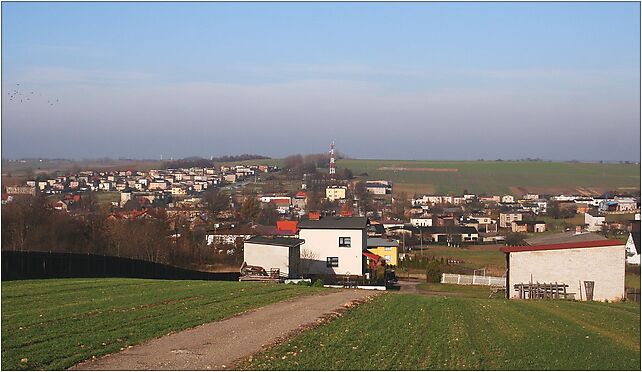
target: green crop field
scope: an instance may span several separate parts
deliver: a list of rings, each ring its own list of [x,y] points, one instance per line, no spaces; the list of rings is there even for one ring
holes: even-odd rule
[[[257,370],[524,370],[640,370],[640,305],[628,303],[611,304],[564,301],[509,301],[500,299],[453,298],[395,294],[387,294],[346,313],[343,317],[287,341],[244,362],[239,368]]]
[[[385,179],[390,180],[399,187],[395,187],[395,192],[404,191],[410,194],[428,192],[461,194],[466,188],[470,193],[483,194],[510,193],[520,195],[525,192],[550,193],[565,192],[598,192],[608,189],[639,190],[640,178],[640,165],[634,164],[563,163],[555,162],[468,161],[346,160],[337,160],[337,166],[351,169],[355,175],[367,173],[367,179]]]
[[[324,289],[296,286],[230,282],[150,280],[133,279],[57,279],[2,282],[2,370],[65,369],[80,361],[118,351],[125,347],[175,331],[222,319],[244,311],[296,296],[314,293]]]

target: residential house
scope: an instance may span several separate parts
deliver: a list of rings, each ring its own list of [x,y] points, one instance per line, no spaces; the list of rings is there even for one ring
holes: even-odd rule
[[[466,243],[475,243],[479,241],[479,232],[474,227],[453,225],[454,226],[436,226],[421,228],[419,228],[423,236],[427,236],[432,242],[449,243],[454,243],[458,244],[463,242]]]
[[[511,226],[513,221],[522,221],[523,217],[522,213],[500,213],[499,217],[499,227],[502,228],[510,228]]]
[[[414,226],[428,227],[433,225],[433,221],[432,217],[418,217],[416,218],[411,218],[410,220],[410,224]]]
[[[377,255],[384,258],[387,265],[398,266],[398,254],[399,244],[398,240],[392,239],[377,238],[373,238],[369,237],[367,240],[367,247],[368,251]]]
[[[543,221],[512,221],[511,226],[511,231],[513,232],[534,233],[538,233],[545,232],[546,228],[546,223]]]
[[[577,300],[618,301],[625,297],[625,245],[618,240],[600,240],[596,241],[579,242],[533,246],[504,247],[500,250],[507,255],[507,297],[512,299],[519,298],[520,293],[516,290],[518,284],[540,283],[568,285],[567,292]]]
[[[631,230],[628,239],[626,243],[626,260],[627,264],[636,265],[640,266],[640,241],[641,237],[640,224],[640,220],[638,219],[636,220],[632,220]]]
[[[515,203],[515,200],[513,196],[511,195],[505,195],[501,197],[501,203]]]
[[[584,213],[584,222],[586,226],[586,230],[590,232],[601,232],[605,222],[605,217],[603,216],[594,216],[588,213]]]
[[[309,217],[301,220],[298,225],[299,231],[299,237],[305,241],[301,247],[301,260],[306,260],[305,264],[310,267],[306,270],[311,274],[329,276],[344,275],[364,276],[364,257],[362,253],[367,247],[367,227],[369,223],[367,217],[341,217],[327,216],[321,217],[315,213],[310,213]]]
[[[330,201],[341,200],[346,198],[346,195],[347,187],[343,186],[331,186],[326,188],[326,198]]]
[[[375,181],[366,181],[366,190],[371,193],[375,195],[388,195],[392,193],[392,181],[379,180]]]

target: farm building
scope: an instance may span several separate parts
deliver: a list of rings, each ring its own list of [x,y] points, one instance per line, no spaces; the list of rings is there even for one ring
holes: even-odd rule
[[[534,246],[505,247],[501,249],[506,255],[508,269],[507,274],[507,298],[528,298],[529,293],[522,292],[518,289],[533,284],[545,284],[544,288],[554,285],[565,285],[564,290],[570,298],[581,300],[616,301],[624,298],[625,262],[625,248],[622,242],[614,240],[601,240]]]
[[[300,271],[300,246],[304,241],[296,238],[278,237],[255,236],[244,241],[244,261],[249,265],[262,267],[267,271],[274,269],[279,269],[280,275],[289,278],[297,278],[302,274]]]

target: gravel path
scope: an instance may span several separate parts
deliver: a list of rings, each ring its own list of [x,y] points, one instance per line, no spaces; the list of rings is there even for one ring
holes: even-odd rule
[[[353,301],[377,295],[377,291],[361,290],[341,290],[327,294],[310,296],[276,303],[224,320],[207,324],[149,341],[118,353],[80,363],[70,369],[75,370],[220,370],[230,366],[236,360],[248,356],[305,325],[313,322],[325,314],[332,312]]]

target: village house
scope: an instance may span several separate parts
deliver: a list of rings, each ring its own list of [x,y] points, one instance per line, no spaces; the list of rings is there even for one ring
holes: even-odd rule
[[[417,217],[415,218],[411,218],[410,220],[410,224],[414,226],[428,227],[433,225],[433,221],[432,217]]]
[[[507,298],[515,299],[520,297],[519,286],[540,283],[566,285],[566,293],[576,300],[619,301],[625,297],[625,248],[622,242],[614,240],[591,241],[534,246],[527,246],[505,247],[501,249],[507,256]]]
[[[605,217],[603,216],[594,216],[588,213],[584,213],[584,223],[586,226],[586,230],[590,232],[598,232],[602,231],[605,221]]]
[[[499,227],[502,228],[509,228],[512,226],[512,222],[515,221],[522,221],[523,217],[522,213],[500,213],[499,218]]]
[[[501,197],[501,203],[515,203],[515,200],[513,196],[511,195],[505,195]]]
[[[330,201],[341,200],[346,198],[346,195],[347,187],[343,186],[331,186],[326,188],[326,198]]]
[[[512,221],[511,226],[511,232],[535,233],[541,233],[546,231],[546,225],[544,221]]]
[[[427,236],[432,242],[447,243],[475,243],[479,241],[479,232],[474,227],[453,225],[451,226],[436,226],[421,228],[419,228],[423,236]]]
[[[392,193],[392,181],[379,180],[375,181],[366,181],[366,190],[371,193],[375,195],[387,195]]]
[[[302,264],[308,265],[308,272],[315,275],[332,276],[342,275],[363,276],[365,259],[362,253],[367,247],[367,235],[366,230],[369,223],[367,217],[342,217],[326,216],[322,217],[317,213],[311,212],[308,218],[303,219],[298,223],[299,237],[305,241],[301,247],[301,254]]]
[[[367,249],[372,253],[384,258],[387,265],[398,266],[398,254],[399,244],[398,240],[392,239],[388,239],[373,237],[369,237],[367,240]]]
[[[640,243],[641,235],[640,224],[640,218],[631,221],[631,228],[628,239],[626,243],[626,253],[627,255],[626,260],[627,264],[640,266]]]

